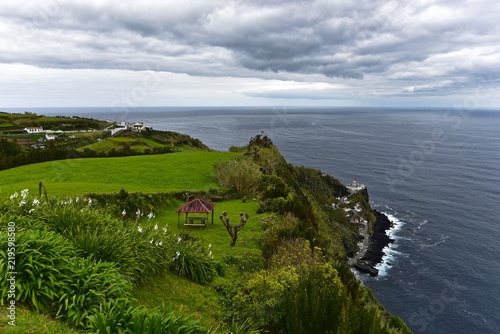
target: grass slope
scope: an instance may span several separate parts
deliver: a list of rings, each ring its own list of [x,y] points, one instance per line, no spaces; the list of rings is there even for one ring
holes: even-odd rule
[[[143,152],[147,149],[159,148],[167,146],[156,142],[150,139],[146,138],[120,137],[113,137],[85,146],[81,147],[76,151],[83,151],[86,149],[90,149],[100,153],[105,151],[105,153],[109,152],[113,149],[118,150],[122,149],[126,146],[130,146],[133,151]]]
[[[261,235],[260,221],[263,215],[256,213],[258,206],[258,201],[248,201],[244,203],[240,200],[230,200],[216,203],[214,219],[214,224],[209,223],[205,228],[199,227],[183,227],[184,215],[181,215],[181,224],[178,228],[177,221],[176,207],[171,208],[151,221],[139,224],[153,226],[157,224],[161,227],[168,226],[168,231],[172,232],[177,235],[187,233],[204,241],[205,245],[211,245],[214,259],[222,262],[225,257],[247,258],[251,255],[260,256],[259,240]],[[213,315],[223,311],[218,302],[218,295],[212,285],[201,286],[187,279],[180,278],[173,273],[167,272],[149,280],[146,284],[135,289],[133,293],[139,304],[152,308],[161,306],[162,302],[174,305],[176,309],[181,307],[186,315],[193,314],[206,328],[217,327],[217,321]],[[239,231],[236,247],[229,247],[231,239],[226,229],[218,217],[222,211],[226,211],[234,224],[239,222],[239,212],[246,212],[250,214],[250,218],[244,228]],[[228,282],[241,278],[241,274],[235,266],[226,266],[225,277],[218,280]]]
[[[28,188],[32,194],[38,193],[38,185],[40,181],[44,182],[49,195],[64,196],[79,195],[89,193],[105,193],[116,192],[123,188],[131,192],[153,193],[158,192],[198,191],[218,188],[214,175],[213,163],[223,160],[228,160],[238,155],[237,153],[223,152],[209,152],[194,151],[160,155],[107,158],[62,160],[24,166],[7,170],[0,172],[0,198],[6,198],[16,191]]]
[[[11,320],[7,316],[7,314],[4,314],[5,310],[0,311],[0,332],[8,334],[76,334],[80,332],[68,326],[60,321],[55,320],[46,315],[40,314],[35,311],[29,310],[25,307],[17,305],[16,312],[16,326],[12,326],[7,323]]]

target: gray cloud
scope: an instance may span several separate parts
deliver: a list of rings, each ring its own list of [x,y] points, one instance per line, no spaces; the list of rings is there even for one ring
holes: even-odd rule
[[[400,87],[388,93],[442,95],[453,89],[466,90],[477,77],[500,73],[500,25],[496,16],[500,9],[498,1],[459,1],[437,0],[420,3],[375,0],[367,2],[318,0],[314,1],[247,1],[243,0],[213,1],[190,1],[182,4],[176,1],[86,1],[50,0],[45,2],[28,1],[21,7],[11,4],[0,4],[0,40],[3,50],[0,54],[0,63],[21,63],[43,68],[113,69],[140,70],[148,69],[199,76],[220,77],[239,77],[307,81],[316,81],[320,78],[327,83],[367,80],[388,87]],[[437,85],[434,81],[447,83]]]

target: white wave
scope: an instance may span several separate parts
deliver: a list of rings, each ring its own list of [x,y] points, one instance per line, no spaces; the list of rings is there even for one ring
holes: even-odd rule
[[[383,214],[385,214],[391,222],[392,223],[392,227],[386,231],[386,234],[393,239],[397,239],[398,237],[396,234],[397,231],[401,230],[404,225],[406,225],[406,223],[398,219],[398,218],[391,214],[383,212]]]
[[[382,258],[382,261],[374,266],[378,271],[378,276],[383,277],[387,276],[391,267],[397,262],[397,257],[407,257],[408,254],[395,250],[399,247],[397,243],[391,243],[382,250],[384,254]],[[392,214],[385,212],[381,212],[388,217],[392,224],[391,228],[385,232],[391,238],[395,240],[402,239],[407,239],[398,236],[397,233],[406,223],[401,220],[394,215],[396,213]]]

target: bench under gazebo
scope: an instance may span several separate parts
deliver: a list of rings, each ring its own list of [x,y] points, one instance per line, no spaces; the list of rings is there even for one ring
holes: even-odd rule
[[[184,226],[200,226],[204,227],[208,223],[209,213],[211,213],[211,219],[213,225],[214,215],[214,210],[215,204],[209,202],[200,198],[196,198],[188,202],[175,211],[178,213],[178,227],[180,227],[180,214],[185,212],[185,221]],[[189,216],[190,213],[202,214],[206,214],[206,217],[200,216]]]

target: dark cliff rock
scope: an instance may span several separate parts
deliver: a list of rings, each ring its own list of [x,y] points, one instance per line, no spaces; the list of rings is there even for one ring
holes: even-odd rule
[[[391,222],[386,215],[374,210],[374,213],[376,217],[376,221],[373,228],[373,234],[370,241],[367,251],[363,257],[359,260],[355,267],[359,270],[361,271],[370,273],[372,275],[376,275],[373,270],[376,270],[374,266],[382,261],[382,257],[384,256],[383,250],[388,244],[395,242],[386,233],[392,226]],[[367,266],[373,269],[368,271]]]

